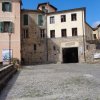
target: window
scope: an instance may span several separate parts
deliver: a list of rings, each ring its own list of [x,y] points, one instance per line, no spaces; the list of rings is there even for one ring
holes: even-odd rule
[[[7,12],[11,12],[12,8],[12,6],[10,2],[3,2],[2,5],[2,11]]]
[[[55,51],[56,50],[56,46],[53,46],[53,50]]]
[[[24,39],[29,38],[29,34],[28,29],[24,29],[23,32],[23,37]]]
[[[33,46],[33,50],[36,51],[37,49],[37,45],[35,43]]]
[[[72,14],[71,16],[71,20],[74,21],[78,20],[77,19],[77,15],[76,14]]]
[[[23,19],[24,21],[24,25],[28,25],[28,14],[25,14]]]
[[[66,29],[62,29],[61,32],[62,37],[66,37],[67,36],[66,33]]]
[[[89,50],[89,45],[86,45],[86,49]]]
[[[77,28],[72,28],[72,36],[77,36]]]
[[[40,34],[41,38],[45,38],[45,29],[40,29]]]
[[[66,22],[66,15],[61,15],[61,22]]]
[[[93,34],[95,40],[96,38],[97,40],[96,34]]]
[[[45,11],[45,6],[42,6],[42,11]]]
[[[55,30],[51,30],[50,32],[50,36],[51,38],[55,38]]]
[[[55,19],[53,15],[51,18],[50,16],[50,24],[51,24],[55,23]]]
[[[43,15],[38,15],[38,24],[39,26],[43,26]]]
[[[0,33],[4,33],[8,32],[9,33],[13,33],[14,30],[14,26],[12,22],[4,21],[6,22],[0,22]]]

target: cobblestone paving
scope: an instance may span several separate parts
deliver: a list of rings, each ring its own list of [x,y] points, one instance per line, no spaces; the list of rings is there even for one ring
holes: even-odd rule
[[[6,88],[4,89],[0,95],[0,100],[100,100],[100,65],[92,64],[94,65],[86,64],[61,64],[53,64],[49,65],[25,66],[21,69],[19,73],[16,74],[13,78],[8,84]]]

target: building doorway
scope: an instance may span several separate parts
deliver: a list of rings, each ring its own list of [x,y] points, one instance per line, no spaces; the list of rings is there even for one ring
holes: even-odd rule
[[[62,51],[63,59],[63,63],[78,63],[79,62],[78,57],[78,48],[76,47],[72,47],[74,48],[63,48]]]

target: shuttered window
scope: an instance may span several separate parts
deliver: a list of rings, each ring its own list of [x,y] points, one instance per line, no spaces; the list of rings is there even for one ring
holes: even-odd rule
[[[26,14],[22,17],[24,17],[23,20],[24,18],[23,23],[24,25],[28,25],[28,14]]]
[[[38,15],[38,24],[39,26],[43,26],[43,15]]]
[[[11,12],[12,10],[12,6],[11,2],[3,2],[2,5],[2,11],[7,12]]]
[[[14,31],[14,26],[12,22],[0,22],[0,33],[7,33],[5,32],[9,33],[13,33]]]

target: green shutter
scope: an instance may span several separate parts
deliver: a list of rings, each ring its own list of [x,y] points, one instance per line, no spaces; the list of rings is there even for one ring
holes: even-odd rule
[[[13,33],[14,29],[13,31],[14,27],[13,29],[13,23],[11,21],[9,25],[9,31],[8,29],[9,33]]]
[[[2,6],[2,11],[5,11],[5,3],[3,1]]]
[[[38,15],[38,25],[42,26],[43,24],[43,16],[42,15]]]
[[[3,31],[4,26],[4,22],[0,22],[0,33],[4,32]]]
[[[0,22],[0,34],[2,31],[2,22]]]
[[[10,2],[9,4],[9,9],[10,13],[12,9],[12,4]]]
[[[3,2],[2,5],[2,11],[6,11],[11,12],[12,10],[12,6],[11,2]]]
[[[28,14],[24,15],[24,25],[28,25],[28,15],[26,15]]]

